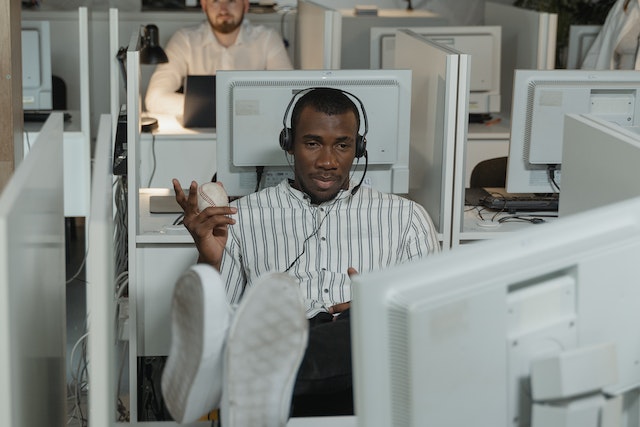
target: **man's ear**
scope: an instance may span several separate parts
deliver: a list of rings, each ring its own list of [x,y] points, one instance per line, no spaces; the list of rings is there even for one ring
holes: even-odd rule
[[[248,13],[250,5],[250,0],[244,0],[244,13]]]

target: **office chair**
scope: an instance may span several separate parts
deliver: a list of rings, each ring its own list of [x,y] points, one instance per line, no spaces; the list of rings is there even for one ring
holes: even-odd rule
[[[470,181],[470,188],[493,187],[497,187],[501,188],[505,187],[506,181],[507,157],[500,157],[482,161],[477,164],[471,172]]]

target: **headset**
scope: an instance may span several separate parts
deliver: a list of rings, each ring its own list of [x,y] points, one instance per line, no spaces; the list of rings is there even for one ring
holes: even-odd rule
[[[286,125],[287,119],[296,99],[313,90],[320,89],[328,89],[321,87],[311,87],[297,92],[291,99],[285,111],[283,119],[283,128],[280,133],[279,140],[281,148],[287,152],[293,150],[293,133],[292,128]],[[364,124],[364,131],[362,135],[357,134],[356,139],[355,157],[357,158],[366,157],[366,137],[368,130],[368,121],[365,108],[362,101],[355,95],[344,90],[333,88],[329,88],[339,92],[351,98],[356,100],[360,107],[361,117]]]

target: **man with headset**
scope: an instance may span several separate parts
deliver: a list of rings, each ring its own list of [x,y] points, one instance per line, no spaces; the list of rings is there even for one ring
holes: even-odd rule
[[[207,18],[200,26],[180,29],[171,38],[164,49],[170,62],[158,65],[150,80],[145,99],[145,107],[149,112],[179,115],[183,113],[184,95],[176,92],[181,88],[187,75],[215,75],[217,70],[231,70],[235,69],[254,70],[287,70],[293,68],[281,36],[274,29],[252,25],[244,18],[250,6],[249,0],[200,0],[201,7]]]
[[[188,196],[184,194],[178,181],[174,180],[176,199],[185,212],[184,223],[196,242],[200,263],[187,271],[176,284],[172,311],[173,321],[172,346],[162,380],[163,395],[170,412],[180,422],[191,421],[215,407],[220,408],[224,427],[258,425],[275,427],[285,425],[291,409],[294,415],[317,415],[327,411],[337,414],[353,413],[349,311],[350,297],[350,278],[353,274],[378,270],[432,254],[439,250],[435,229],[426,211],[420,205],[398,196],[380,192],[351,182],[350,172],[355,159],[366,158],[366,134],[368,127],[364,106],[355,95],[333,88],[310,88],[294,96],[285,113],[285,120],[294,101],[290,128],[285,126],[280,135],[280,145],[293,159],[294,178],[239,199],[227,207],[210,207],[198,213],[196,182],[191,183]],[[298,407],[316,401],[316,412],[296,413]],[[364,124],[364,134],[359,134],[361,114],[352,98],[358,101]]]

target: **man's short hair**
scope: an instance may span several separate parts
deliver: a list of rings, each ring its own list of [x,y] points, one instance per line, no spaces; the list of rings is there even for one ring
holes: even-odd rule
[[[291,118],[291,125],[292,137],[295,138],[295,130],[299,121],[302,110],[308,106],[312,107],[315,111],[329,115],[338,115],[351,111],[356,118],[357,132],[360,127],[360,114],[358,108],[354,102],[344,91],[334,88],[315,88],[310,90],[299,98],[294,107]]]

